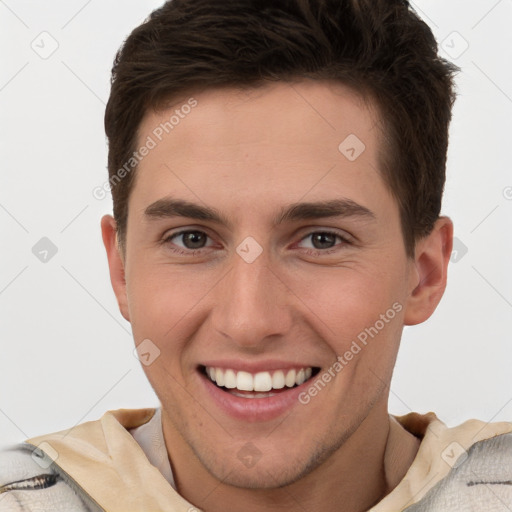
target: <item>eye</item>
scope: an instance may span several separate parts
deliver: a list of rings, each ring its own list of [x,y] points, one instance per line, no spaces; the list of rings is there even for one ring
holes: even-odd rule
[[[213,243],[207,244],[209,240],[213,242],[209,236],[204,232],[200,230],[192,230],[184,230],[165,236],[161,243],[167,246],[171,251],[180,255],[194,255],[200,253],[204,249],[211,247]],[[299,241],[298,246],[303,248],[305,253],[311,255],[318,256],[330,254],[339,250],[344,246],[351,243],[348,238],[336,232],[330,231],[316,231],[308,234]],[[309,240],[311,242],[309,247],[303,244]],[[341,243],[335,243],[338,239]]]
[[[329,231],[316,231],[310,233],[303,238],[300,243],[310,239],[313,247],[305,247],[308,253],[320,255],[323,254],[329,254],[337,251],[336,247],[343,246],[350,243],[347,238],[338,233]],[[341,244],[336,244],[336,239],[340,240]]]
[[[184,230],[170,235],[164,238],[163,243],[169,244],[171,251],[181,254],[191,254],[206,247],[206,242],[210,237],[204,232],[197,230]],[[180,239],[183,245],[176,244]]]

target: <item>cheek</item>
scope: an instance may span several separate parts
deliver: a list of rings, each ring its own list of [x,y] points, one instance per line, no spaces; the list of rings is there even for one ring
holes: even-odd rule
[[[403,323],[403,300],[401,278],[391,273],[383,273],[381,269],[340,268],[316,273],[308,278],[304,276],[296,281],[298,287],[301,282],[299,294],[310,311],[308,322],[319,332],[335,357],[341,357],[344,377],[339,384],[345,386],[366,386],[371,382],[380,385],[376,375],[385,381],[393,366],[399,345]]]
[[[295,288],[299,290],[297,294],[311,310],[335,335],[339,334],[344,337],[357,335],[361,330],[372,325],[379,320],[381,314],[385,315],[395,302],[400,302],[401,294],[394,277],[371,272],[340,267],[335,270],[331,269],[327,272],[317,272],[308,276],[303,276],[296,280]],[[396,317],[396,309],[401,309],[396,307],[388,316]]]
[[[137,261],[133,261],[133,265],[127,275],[127,289],[132,323],[132,327],[143,326],[156,332],[161,331],[165,332],[170,329],[199,302],[207,289],[203,273],[180,270],[179,267],[162,264],[137,264]]]
[[[174,266],[164,265],[137,265],[137,261],[133,259],[134,264],[127,275],[128,298],[132,330],[136,345],[147,339],[157,346],[160,353],[157,366],[162,368],[145,367],[147,375],[160,371],[170,371],[176,376],[181,373],[181,367],[187,367],[187,345],[204,319],[204,313],[201,307],[201,302],[215,283],[215,278],[211,283],[207,274],[199,271],[195,272]]]
[[[390,381],[399,346],[403,322],[403,309],[400,281],[399,277],[375,272],[366,272],[340,268],[339,272],[319,273],[310,282],[306,279],[302,280],[302,292],[304,296],[304,302],[311,311],[308,321],[321,335],[333,354],[333,365],[329,368],[335,376],[330,393],[324,396],[332,404],[333,414],[345,414],[348,409],[358,410],[363,404],[367,405],[379,395],[385,383]]]

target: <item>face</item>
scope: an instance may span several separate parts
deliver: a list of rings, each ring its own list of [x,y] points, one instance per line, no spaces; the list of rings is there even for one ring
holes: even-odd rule
[[[331,457],[366,420],[386,417],[387,391],[410,298],[418,276],[414,261],[406,257],[397,207],[380,174],[378,153],[381,135],[377,113],[341,84],[306,81],[294,84],[278,83],[252,90],[214,89],[194,95],[161,112],[148,112],[139,129],[139,145],[153,146],[139,164],[129,202],[124,269],[125,286],[116,290],[124,316],[131,322],[136,344],[149,343],[152,362],[143,368],[162,404],[165,438],[181,441],[213,476],[235,486],[273,488],[297,480]],[[164,124],[175,114],[172,126]]]

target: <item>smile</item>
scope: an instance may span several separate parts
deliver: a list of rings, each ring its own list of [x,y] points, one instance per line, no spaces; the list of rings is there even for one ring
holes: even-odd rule
[[[288,389],[297,387],[301,385],[317,373],[318,369],[311,367],[306,367],[295,369],[283,369],[271,371],[262,371],[253,373],[226,368],[212,367],[203,367],[203,372],[216,386],[233,395],[244,398],[268,398]]]

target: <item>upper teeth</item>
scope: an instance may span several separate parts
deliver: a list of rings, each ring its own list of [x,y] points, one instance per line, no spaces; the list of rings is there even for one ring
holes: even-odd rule
[[[250,391],[265,392],[274,389],[283,389],[285,386],[290,387],[301,384],[311,377],[312,373],[312,368],[303,368],[298,371],[294,369],[288,370],[279,370],[272,372],[260,372],[253,374],[243,371],[237,371],[230,369],[224,369],[212,367],[206,367],[206,372],[212,381],[217,383],[217,385],[232,389],[236,388],[242,391]]]

